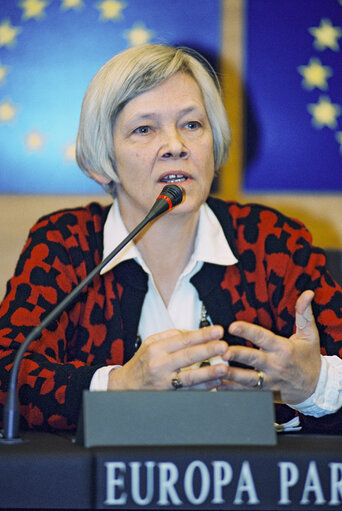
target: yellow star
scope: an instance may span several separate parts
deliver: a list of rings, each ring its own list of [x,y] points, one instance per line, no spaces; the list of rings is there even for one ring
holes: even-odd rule
[[[33,18],[37,20],[42,19],[45,14],[45,10],[48,4],[48,1],[42,0],[23,0],[19,5],[24,11],[22,16],[23,20],[28,20]]]
[[[21,31],[21,29],[17,27],[12,26],[9,20],[4,20],[0,25],[0,47],[6,46],[9,48],[13,46],[16,42],[16,38],[17,36]]]
[[[18,108],[9,101],[7,100],[6,100],[1,103],[0,104],[0,123],[4,123],[12,121],[15,117],[17,113],[18,109]]]
[[[64,158],[69,162],[75,162],[76,158],[76,144],[74,143],[69,143],[65,149],[64,154]]]
[[[134,25],[132,29],[130,30],[125,31],[124,36],[128,39],[130,46],[136,46],[142,44],[148,43],[153,36],[154,36],[154,33],[146,28],[143,23],[139,23]]]
[[[40,151],[43,147],[45,142],[45,138],[44,137],[40,132],[36,131],[31,131],[33,132],[28,133],[25,138],[25,144],[27,149],[31,152],[36,152]]]
[[[83,0],[62,0],[61,10],[75,9],[79,9],[84,7],[84,5]]]
[[[8,73],[9,68],[7,66],[3,66],[0,61],[0,85],[4,83],[5,81],[5,79]]]
[[[303,77],[302,83],[303,87],[311,90],[315,87],[325,90],[328,88],[327,79],[333,75],[333,72],[331,68],[327,66],[323,66],[320,60],[316,58],[311,58],[307,66],[299,66],[298,71]]]
[[[106,21],[110,20],[114,21],[114,20],[122,18],[122,12],[121,14],[122,9],[126,7],[126,4],[117,0],[104,0],[96,4],[101,13],[100,20]]]
[[[342,31],[340,27],[334,27],[329,19],[322,19],[319,27],[312,27],[308,29],[315,39],[314,46],[319,50],[325,50],[327,47],[334,51],[339,51],[339,45],[338,40],[342,35]]]
[[[332,129],[336,128],[337,124],[336,118],[341,114],[341,109],[339,105],[333,104],[328,96],[320,96],[318,103],[314,104],[309,104],[307,108],[313,117],[312,118],[312,122],[315,127],[320,128],[326,126]]]
[[[336,138],[337,142],[340,144],[340,151],[342,155],[342,131],[340,131],[336,133]]]

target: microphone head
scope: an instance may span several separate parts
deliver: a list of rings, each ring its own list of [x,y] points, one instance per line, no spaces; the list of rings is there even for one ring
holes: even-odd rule
[[[172,207],[174,207],[182,202],[183,198],[184,192],[183,188],[181,186],[174,184],[170,184],[172,185],[168,185],[164,186],[164,187],[160,193],[159,197],[167,198],[171,201]]]
[[[165,212],[169,211],[182,202],[183,198],[184,190],[179,186],[174,184],[172,185],[166,185],[161,191],[148,215],[145,218],[146,221],[150,221]]]

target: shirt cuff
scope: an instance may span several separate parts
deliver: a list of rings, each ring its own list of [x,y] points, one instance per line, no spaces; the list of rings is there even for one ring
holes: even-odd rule
[[[310,415],[316,417],[320,417],[329,414],[335,413],[342,405],[342,359],[336,356],[321,356],[321,369],[317,385],[314,393],[306,400],[296,405],[288,405],[292,408],[305,415]]]
[[[100,368],[95,372],[91,380],[89,390],[92,391],[106,391],[108,390],[108,386],[109,374],[113,368],[114,369],[121,367],[120,365],[109,365]]]

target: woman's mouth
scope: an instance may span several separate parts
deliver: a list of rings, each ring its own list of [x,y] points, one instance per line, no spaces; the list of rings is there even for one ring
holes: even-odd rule
[[[162,176],[159,181],[165,183],[180,183],[186,181],[191,176],[186,175],[183,173],[170,173]]]

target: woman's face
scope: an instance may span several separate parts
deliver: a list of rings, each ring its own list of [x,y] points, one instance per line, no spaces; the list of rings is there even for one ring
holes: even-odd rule
[[[138,222],[147,214],[165,184],[177,183],[181,185],[185,191],[185,201],[169,214],[187,214],[195,212],[207,198],[214,175],[213,136],[200,91],[195,81],[190,75],[178,72],[161,84],[131,100],[120,113],[115,124],[113,134],[116,170],[121,181],[116,190],[122,214],[131,221]]]

